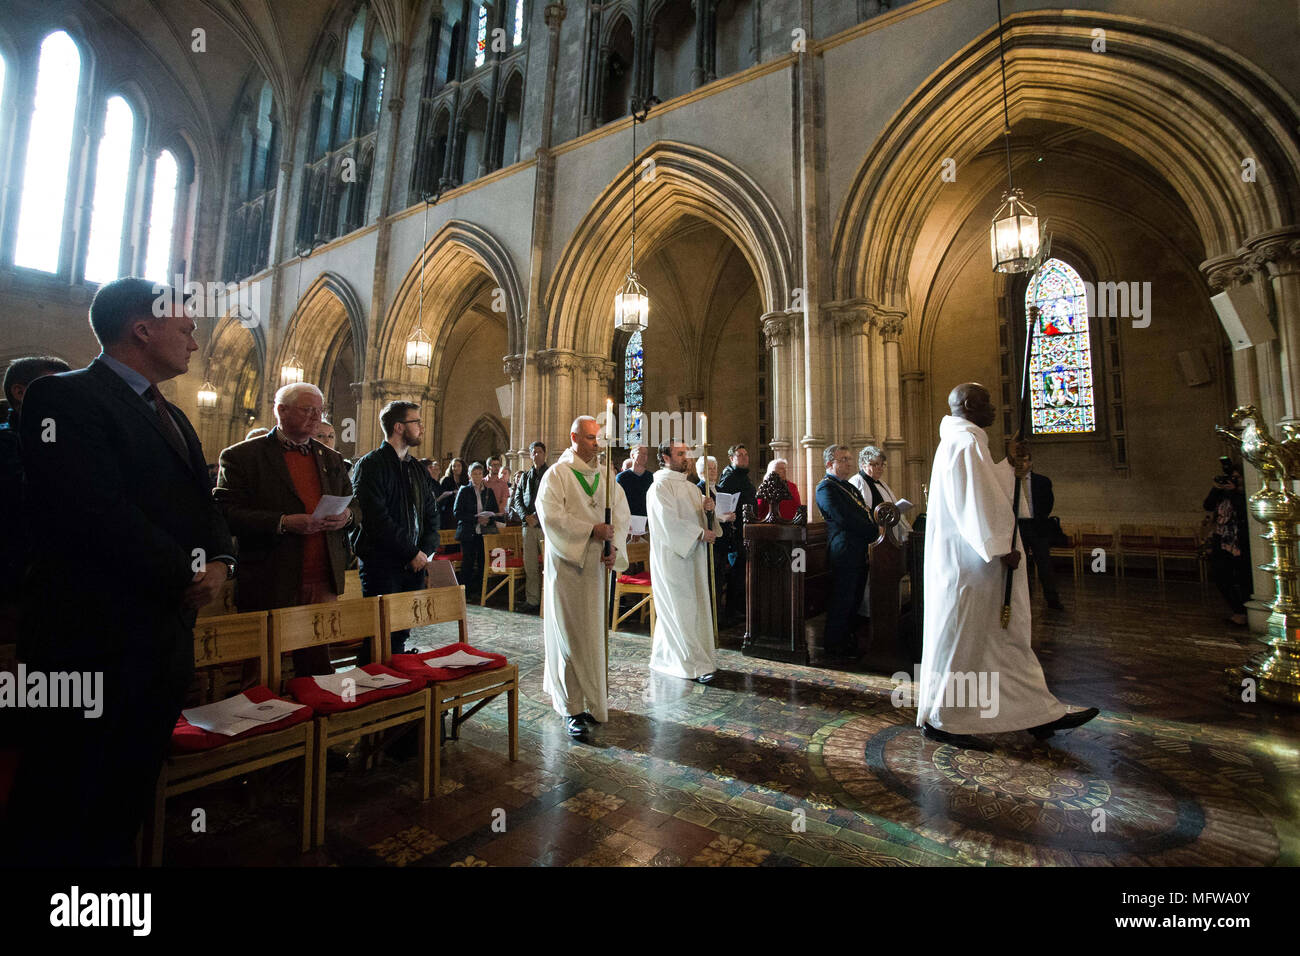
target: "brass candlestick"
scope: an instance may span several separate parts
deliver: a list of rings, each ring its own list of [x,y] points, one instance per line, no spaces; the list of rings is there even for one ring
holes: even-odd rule
[[[1249,512],[1254,519],[1269,526],[1268,532],[1259,536],[1272,544],[1273,562],[1259,567],[1273,575],[1277,589],[1265,634],[1260,640],[1268,647],[1239,668],[1228,669],[1233,698],[1241,697],[1244,679],[1254,680],[1259,700],[1296,707],[1300,705],[1300,566],[1296,562],[1297,522],[1300,518],[1300,500],[1287,489],[1288,481],[1300,478],[1300,435],[1293,436],[1288,425],[1280,426],[1289,437],[1280,443],[1272,437],[1256,406],[1239,406],[1232,415],[1232,430],[1216,426],[1216,432],[1260,472],[1263,487],[1248,498]]]

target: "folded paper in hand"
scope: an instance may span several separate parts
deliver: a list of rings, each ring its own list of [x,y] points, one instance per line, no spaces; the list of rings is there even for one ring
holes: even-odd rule
[[[724,493],[715,491],[715,512],[720,515],[736,512],[738,506],[740,495],[739,493]]]
[[[352,500],[353,496],[323,495],[311,516],[316,519],[321,519],[341,514],[347,507]]]
[[[632,535],[643,535],[647,533],[647,524],[648,520],[647,516],[637,515],[629,515],[629,521],[628,532]]]

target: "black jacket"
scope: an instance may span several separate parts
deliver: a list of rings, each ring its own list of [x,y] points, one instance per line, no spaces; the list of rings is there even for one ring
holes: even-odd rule
[[[1028,519],[1020,519],[1022,530],[1027,526],[1040,535],[1050,535],[1055,531],[1053,523],[1048,521],[1054,507],[1054,495],[1050,479],[1031,470],[1029,474],[1030,482],[1030,494],[1032,506],[1032,517]]]
[[[723,540],[728,552],[743,552],[744,505],[749,505],[752,509],[757,510],[756,489],[749,475],[749,467],[728,465],[720,474],[715,490],[723,493],[740,495],[737,503],[735,520],[724,526]]]
[[[817,486],[815,494],[817,505],[827,524],[828,555],[833,569],[839,566],[850,567],[862,567],[867,563],[868,546],[879,537],[878,529],[858,489],[849,482],[827,475]]]
[[[541,479],[548,465],[543,465],[525,470],[518,475],[517,481],[509,502],[509,511],[510,517],[523,522],[526,516],[536,514],[536,499]]]
[[[207,465],[198,437],[180,408],[167,404],[186,447],[183,457],[168,436],[154,408],[107,365],[97,359],[84,369],[39,378],[30,385],[25,397],[21,426],[26,506],[33,518],[29,569],[25,580],[22,660],[51,669],[128,668],[134,680],[146,683],[163,671],[183,688],[193,670],[193,627],[196,611],[182,607],[183,593],[194,577],[196,561],[235,554],[229,529],[209,489]],[[93,562],[93,573],[75,574],[68,567],[73,554]],[[42,439],[46,421],[55,429],[52,442]]]
[[[352,471],[352,486],[364,518],[364,524],[354,531],[352,538],[353,549],[361,561],[396,568],[409,563],[419,551],[432,558],[439,544],[439,512],[434,485],[420,460],[410,453],[402,460],[386,440],[380,447],[357,460]]]
[[[462,542],[472,540],[476,533],[478,509],[474,488],[472,483],[461,486],[455,497],[454,512],[457,524],[455,539]],[[481,491],[482,501],[482,510],[498,514],[499,510],[494,493],[490,488],[484,486]],[[495,533],[494,525],[491,521],[484,528],[485,533]]]

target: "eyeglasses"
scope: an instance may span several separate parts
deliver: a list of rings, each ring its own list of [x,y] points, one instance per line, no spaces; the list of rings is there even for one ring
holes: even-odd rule
[[[323,408],[314,406],[287,406],[310,417],[320,418],[323,417]]]
[[[421,419],[415,419],[413,420],[404,420],[399,423],[401,424],[421,424]]]

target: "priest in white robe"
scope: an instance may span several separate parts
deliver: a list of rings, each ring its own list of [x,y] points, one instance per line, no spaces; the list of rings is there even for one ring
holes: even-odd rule
[[[929,489],[924,568],[924,644],[916,722],[929,739],[970,746],[970,735],[1027,730],[1040,738],[1097,717],[1097,709],[1071,712],[1051,694],[1031,644],[1030,605],[1025,570],[1013,573],[1011,613],[1008,629],[1000,627],[1005,568],[1019,569],[1020,552],[1012,549],[1014,469],[1010,460],[993,463],[984,429],[996,419],[988,390],[974,382],[955,387],[949,397],[951,415],[943,419]],[[1027,449],[1017,443],[1017,457]]]
[[[686,444],[668,441],[658,447],[660,465],[647,495],[651,580],[653,585],[656,616],[650,667],[659,673],[706,683],[712,680],[716,669],[708,572],[708,544],[717,537],[706,525],[705,512],[713,509],[714,502],[700,494],[700,490],[687,476]]]
[[[626,544],[629,512],[624,492],[611,478],[609,469],[598,464],[600,426],[594,418],[585,415],[572,422],[571,445],[543,475],[537,497],[536,509],[545,540],[544,583],[544,690],[551,695],[555,710],[566,718],[566,731],[572,737],[583,737],[588,727],[608,720],[604,629],[605,597],[609,569],[627,569]],[[610,493],[611,521],[604,523],[606,487]],[[611,542],[611,555],[602,557],[604,542]]]

